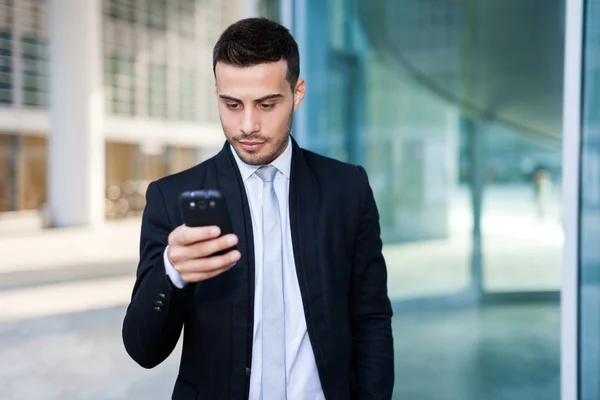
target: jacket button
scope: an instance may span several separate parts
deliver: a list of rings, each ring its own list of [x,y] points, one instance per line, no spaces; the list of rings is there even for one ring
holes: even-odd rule
[[[158,312],[162,312],[162,308],[160,307],[154,307],[153,309]]]
[[[154,303],[158,306],[163,306],[163,302],[159,300]]]
[[[247,377],[250,377],[251,373],[251,369],[247,367],[246,368],[246,373]]]
[[[167,296],[163,293],[159,293],[159,297],[162,297],[160,298],[165,299],[166,297]]]

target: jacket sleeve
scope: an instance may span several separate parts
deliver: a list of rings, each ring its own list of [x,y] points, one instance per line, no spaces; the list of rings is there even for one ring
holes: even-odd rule
[[[152,181],[147,190],[146,197],[146,206],[143,212],[140,242],[140,256],[136,278],[130,303],[127,309],[123,324],[122,335],[125,347],[132,359],[145,368],[153,368],[162,362],[171,354],[179,339],[193,293],[194,285],[188,285],[183,289],[175,288],[166,273],[163,256],[164,251],[168,243],[168,236],[174,228],[167,214],[163,195],[157,183]]]
[[[351,318],[353,342],[353,362],[355,371],[357,398],[361,400],[370,399],[391,399],[394,385],[394,357],[393,340],[391,324],[392,310],[387,291],[387,273],[385,261],[382,252],[382,243],[380,235],[379,215],[371,188],[365,170],[359,166],[361,191],[361,212],[357,234],[355,240],[352,277],[351,304]]]

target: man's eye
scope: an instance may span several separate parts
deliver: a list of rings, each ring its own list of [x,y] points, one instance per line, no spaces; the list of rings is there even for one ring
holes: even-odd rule
[[[225,106],[227,106],[227,108],[232,109],[237,109],[239,108],[239,104],[235,103],[229,103]]]
[[[275,108],[275,104],[270,104],[264,103],[260,105],[262,109],[268,110],[266,109],[271,109]]]

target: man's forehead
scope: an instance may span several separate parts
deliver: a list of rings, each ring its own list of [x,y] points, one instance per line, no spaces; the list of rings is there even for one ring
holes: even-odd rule
[[[281,60],[276,62],[264,63],[248,66],[238,66],[219,62],[216,64],[215,73],[217,78],[248,78],[259,79],[273,77],[273,78],[282,76],[285,78],[287,74],[287,63],[283,60]]]
[[[279,66],[274,63],[268,64],[259,64],[254,66],[244,67],[240,67],[223,64],[217,64],[216,69],[216,82],[219,95],[226,95],[242,99],[254,99],[274,93],[283,93],[289,85],[286,78],[287,70],[280,70]]]

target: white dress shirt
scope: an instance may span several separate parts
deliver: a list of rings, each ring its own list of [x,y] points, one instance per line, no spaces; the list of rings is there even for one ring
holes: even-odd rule
[[[289,188],[292,153],[291,139],[284,152],[270,164],[278,169],[273,185],[278,199],[281,216],[283,237],[282,244],[284,305],[285,319],[287,396],[287,400],[325,400],[321,385],[312,348],[308,334],[300,290],[296,272],[291,234],[289,211]],[[262,296],[263,274],[269,272],[262,269],[263,251],[262,222],[262,194],[263,182],[255,173],[259,166],[245,164],[232,148],[246,191],[249,203],[253,228],[255,263],[255,289],[253,339],[253,345],[249,400],[259,400],[261,391],[262,349],[262,327],[261,322],[263,300]],[[165,250],[164,254],[165,268],[174,285],[181,288],[186,284],[169,261]]]

